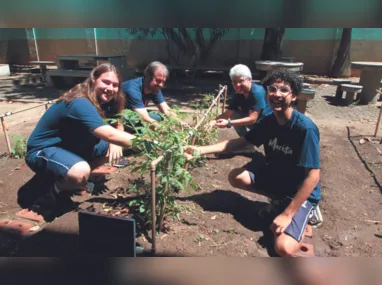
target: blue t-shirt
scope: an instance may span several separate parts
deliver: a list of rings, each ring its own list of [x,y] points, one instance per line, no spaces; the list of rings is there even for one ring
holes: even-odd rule
[[[53,146],[60,147],[84,157],[90,156],[94,146],[101,140],[90,133],[95,129],[106,124],[101,117],[92,103],[86,98],[75,98],[68,104],[63,101],[52,105],[43,115],[28,139],[27,146],[27,152],[30,153],[44,148]]]
[[[319,129],[311,119],[295,110],[293,110],[292,117],[285,125],[281,126],[278,124],[276,118],[273,113],[266,116],[247,133],[244,138],[251,143],[257,146],[264,145],[265,154],[267,163],[267,168],[270,180],[267,186],[275,193],[293,197],[301,186],[306,177],[306,168],[320,169],[320,153],[319,144],[320,136]],[[318,182],[309,198],[310,202],[317,203],[321,198],[321,191],[320,182]]]
[[[235,93],[232,101],[228,107],[229,110],[239,111],[245,115],[249,115],[249,110],[253,110],[257,111],[260,110],[260,114],[258,120],[270,113],[272,113],[272,110],[267,102],[265,88],[264,90],[263,86],[252,83],[251,91],[246,98],[243,94]]]
[[[125,108],[133,110],[134,109],[145,108],[151,99],[156,105],[164,103],[164,98],[162,92],[160,91],[156,94],[143,94],[143,77],[138,78],[129,80],[122,83],[122,89],[125,95],[126,99],[126,104]]]

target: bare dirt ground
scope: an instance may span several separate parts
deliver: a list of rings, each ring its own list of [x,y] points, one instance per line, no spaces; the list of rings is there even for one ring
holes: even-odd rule
[[[382,256],[381,238],[375,235],[382,234],[381,182],[382,178],[380,136],[372,138],[380,105],[341,107],[332,103],[335,90],[334,86],[323,84],[319,85],[311,84],[317,90],[315,99],[308,103],[307,115],[313,119],[320,128],[321,140],[321,179],[323,199],[320,205],[324,220],[323,226],[313,230],[313,238],[307,242],[314,245],[316,256]],[[260,218],[257,211],[268,203],[265,198],[256,194],[232,188],[228,183],[227,174],[233,168],[242,166],[250,159],[241,155],[228,159],[212,159],[204,166],[191,170],[195,181],[201,186],[202,190],[190,193],[180,192],[176,201],[187,209],[182,213],[180,221],[168,221],[169,231],[157,237],[157,255],[176,256],[272,256],[272,239],[267,229],[269,221]],[[51,223],[41,224],[29,222],[40,227],[34,234],[22,240],[0,233],[0,256],[64,256],[78,253],[78,228],[77,213],[71,212],[60,217]],[[4,156],[0,160],[0,220],[5,218],[21,220],[13,215],[21,209],[16,200],[21,189],[33,177],[33,173],[26,167],[22,159],[14,159]],[[229,84],[224,78],[199,80],[194,86],[190,84],[170,84],[164,94],[170,102],[184,106],[204,93],[215,93],[219,84]],[[92,205],[101,212],[103,203],[116,201],[111,192],[119,187],[125,188],[130,185],[129,180],[138,176],[128,167],[111,174],[105,183],[105,192],[96,196],[79,196],[74,199],[82,202],[80,208],[85,209]],[[151,247],[150,233],[138,231],[137,243],[149,251]],[[35,124],[36,120],[10,128],[10,132],[28,134]],[[220,139],[237,137],[233,130],[222,130],[220,134]],[[6,152],[6,148],[3,136],[0,136],[0,153]],[[41,98],[49,98],[44,92],[51,94],[51,90],[41,92]],[[10,85],[6,88],[14,88]]]

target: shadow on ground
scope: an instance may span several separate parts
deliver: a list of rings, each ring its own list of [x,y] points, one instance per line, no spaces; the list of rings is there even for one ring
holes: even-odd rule
[[[329,95],[326,95],[322,96],[326,101],[328,104],[333,106],[340,107],[350,107],[352,105],[356,104],[356,102],[350,105],[347,105],[345,100],[343,98],[341,99],[336,99],[335,96]]]
[[[263,231],[263,236],[257,241],[260,245],[266,248],[270,256],[276,256],[273,246],[273,235],[269,229],[269,226],[274,217],[263,212],[265,216],[260,216],[259,212],[265,208],[268,204],[268,203],[257,201],[252,201],[233,191],[217,189],[210,193],[204,193],[187,197],[179,198],[177,199],[184,201],[192,201],[200,205],[204,211],[219,212],[231,214],[235,220],[251,231]]]
[[[52,100],[56,99],[61,95],[63,91],[52,87],[48,87],[43,84],[33,84],[13,85],[7,84],[9,85],[4,85],[0,86],[0,99],[12,101],[13,100],[20,100],[41,101]]]
[[[53,87],[46,86],[44,81],[43,83],[40,76],[32,73],[26,73],[11,79],[0,79],[0,99],[7,100],[31,100],[40,101],[57,99],[63,92],[68,90],[77,83],[82,82],[84,79],[73,81],[73,84],[65,84],[59,80],[54,84],[57,84]],[[209,93],[216,94],[220,84],[224,85],[228,85],[229,91],[232,91],[232,86],[229,82],[229,78],[223,77],[218,74],[209,74],[205,73],[197,76],[196,81],[192,81],[192,77],[179,75],[175,78],[170,76],[163,90],[164,95],[170,104],[183,105],[187,106],[189,102],[199,98],[201,94]],[[136,77],[141,76],[137,74]]]
[[[48,190],[50,185],[55,181],[52,179],[47,175],[45,176],[41,175],[37,175],[35,174],[32,178],[23,185],[20,188],[17,193],[17,202],[20,206],[21,208],[25,208],[30,207],[37,198],[42,196],[47,193]]]
[[[16,257],[88,257],[112,257],[116,256],[115,251],[115,246],[128,246],[125,244],[110,244],[110,248],[113,249],[113,253],[109,254],[107,249],[98,250],[96,247],[92,253],[90,253],[81,249],[81,243],[79,234],[75,233],[67,233],[46,228],[22,240],[17,249],[11,256]],[[158,254],[155,254],[145,250],[143,253],[138,253],[137,256],[156,257],[181,257],[181,255],[175,252],[166,252]],[[101,254],[97,252],[103,252]]]
[[[346,100],[342,98],[340,99],[336,99],[335,96],[327,95],[323,95],[325,96],[321,96],[326,100],[326,102],[330,105],[338,107],[350,107],[359,105],[359,101],[355,101],[352,103],[348,105],[346,102]]]

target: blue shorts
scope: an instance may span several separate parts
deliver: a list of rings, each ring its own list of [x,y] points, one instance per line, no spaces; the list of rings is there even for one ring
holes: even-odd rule
[[[27,154],[25,160],[27,165],[37,174],[48,175],[56,180],[60,180],[65,178],[69,170],[74,165],[79,162],[85,161],[90,164],[93,161],[98,158],[105,157],[108,150],[109,144],[108,142],[101,140],[98,144],[94,146],[92,154],[88,157],[82,157],[72,152],[62,148],[58,147],[48,147],[41,150],[30,153]]]
[[[288,227],[284,231],[284,233],[294,238],[297,242],[301,242],[304,232],[309,220],[311,213],[315,206],[310,202],[307,199],[301,206],[293,217],[291,222]],[[289,204],[293,198],[287,197],[280,201],[280,204],[276,206],[277,212],[281,214],[286,208]]]
[[[253,187],[252,186],[253,192],[266,196],[278,202],[276,208],[277,214],[281,214],[286,208],[289,204],[293,198],[288,196],[281,196],[277,193],[272,193],[269,185],[272,180],[268,172],[267,174],[265,165],[255,168],[253,163],[251,161],[243,167],[249,172],[249,173]],[[284,233],[287,234],[293,238],[298,242],[301,242],[302,238],[305,228],[309,221],[310,216],[312,211],[316,205],[307,200],[306,200],[298,210],[296,214],[292,218],[290,225],[285,229]]]

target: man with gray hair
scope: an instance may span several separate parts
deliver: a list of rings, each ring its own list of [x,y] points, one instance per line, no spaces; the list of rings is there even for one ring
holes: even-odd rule
[[[246,65],[238,64],[231,68],[229,75],[231,79],[234,89],[236,92],[226,111],[217,117],[215,125],[220,128],[229,128],[234,127],[237,133],[240,137],[244,136],[249,130],[253,128],[254,124],[266,115],[272,112],[266,98],[266,93],[263,87],[252,82],[252,75],[250,70]]]
[[[152,112],[148,113],[146,109],[149,102],[152,100],[160,112],[169,116],[170,108],[165,101],[161,91],[169,75],[169,71],[165,65],[158,61],[154,61],[149,64],[144,71],[143,77],[140,77],[126,81],[122,83],[122,89],[126,98],[126,103],[125,108],[130,109],[139,114],[143,121],[153,124],[155,126],[157,121],[160,121],[162,118],[160,114]]]

